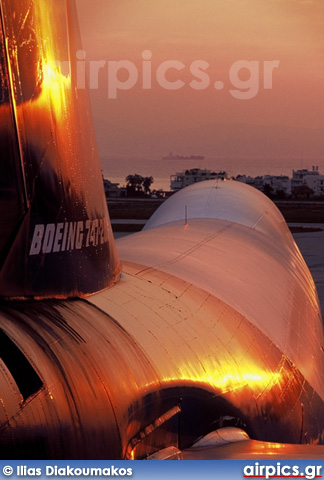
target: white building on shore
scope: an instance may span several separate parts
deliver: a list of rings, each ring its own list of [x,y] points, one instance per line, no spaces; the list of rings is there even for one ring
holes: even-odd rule
[[[293,170],[293,175],[291,183],[292,192],[299,187],[306,186],[313,190],[315,196],[324,196],[324,175],[320,175],[318,166],[313,166],[312,170],[304,169],[297,170]]]
[[[206,180],[211,180],[218,179],[223,180],[228,178],[226,171],[216,172],[212,172],[211,170],[195,168],[188,170],[170,176],[170,184],[171,190],[176,191],[193,184]]]
[[[238,175],[234,180],[244,183],[270,195],[288,197],[292,195],[301,195],[301,187],[308,187],[308,196],[324,196],[324,175],[320,175],[318,167],[313,166],[311,170],[306,169],[292,170],[292,179],[285,175],[265,175],[253,177],[245,175]],[[216,172],[205,169],[194,168],[194,169],[184,171],[170,176],[171,188],[172,191],[177,191],[185,187],[201,181],[215,179],[228,179],[228,175],[226,171]]]
[[[244,175],[240,175],[235,178],[235,180],[246,184],[258,189],[258,190],[263,191],[267,188],[271,188],[271,193],[276,195],[282,192],[288,197],[291,193],[291,180],[288,176],[280,175],[268,175],[253,177],[248,176]]]

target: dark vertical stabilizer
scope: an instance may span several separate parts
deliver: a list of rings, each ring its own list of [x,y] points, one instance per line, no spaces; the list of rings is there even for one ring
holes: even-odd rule
[[[1,147],[0,170],[0,296],[21,298],[32,297],[67,297],[85,295],[105,288],[118,280],[120,267],[114,243],[106,204],[87,91],[82,87],[83,79],[77,78],[77,51],[80,47],[76,11],[74,1],[34,0],[0,0],[1,14],[0,45],[1,54],[0,73],[1,77],[0,94],[0,143]]]

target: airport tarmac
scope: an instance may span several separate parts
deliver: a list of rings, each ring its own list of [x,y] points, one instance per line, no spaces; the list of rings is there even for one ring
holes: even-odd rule
[[[309,268],[313,276],[317,289],[321,305],[322,317],[324,317],[324,231],[317,232],[295,233],[293,236]]]

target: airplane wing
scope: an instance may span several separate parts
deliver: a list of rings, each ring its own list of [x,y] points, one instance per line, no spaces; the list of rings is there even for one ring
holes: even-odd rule
[[[291,460],[295,459],[302,460],[318,460],[324,458],[324,446],[316,445],[287,444],[281,443],[256,441],[249,438],[247,434],[241,429],[230,427],[225,427],[210,433],[198,441],[191,447],[182,451],[174,447],[170,447],[155,453],[148,457],[148,460],[235,460],[272,460]]]

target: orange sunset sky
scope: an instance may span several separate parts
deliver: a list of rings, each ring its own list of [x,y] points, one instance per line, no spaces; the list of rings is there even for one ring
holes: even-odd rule
[[[137,66],[139,76],[137,84],[129,90],[118,91],[116,99],[108,98],[108,63],[100,70],[98,89],[90,90],[99,148],[101,156],[120,155],[165,155],[171,150],[175,153],[212,155],[216,157],[295,158],[324,159],[324,0],[91,0],[77,0],[82,39],[87,61],[107,61],[129,60]],[[259,61],[259,92],[253,98],[242,100],[233,97],[229,91],[234,88],[229,77],[231,66],[239,60]],[[186,66],[182,71],[171,70],[165,74],[169,81],[182,80],[185,86],[177,90],[166,90],[156,82],[155,73],[161,62],[177,60]],[[210,87],[198,90],[189,87],[194,78],[190,71],[190,64],[197,60],[205,60],[210,66],[206,71],[211,79]],[[142,86],[142,53],[145,49],[152,51],[152,88],[144,90]],[[272,89],[263,89],[263,61],[280,61],[279,67],[274,70]],[[240,80],[249,80],[249,70],[241,70]],[[220,91],[214,88],[215,81],[223,81],[223,87]],[[126,70],[120,72],[120,80],[127,80]]]

